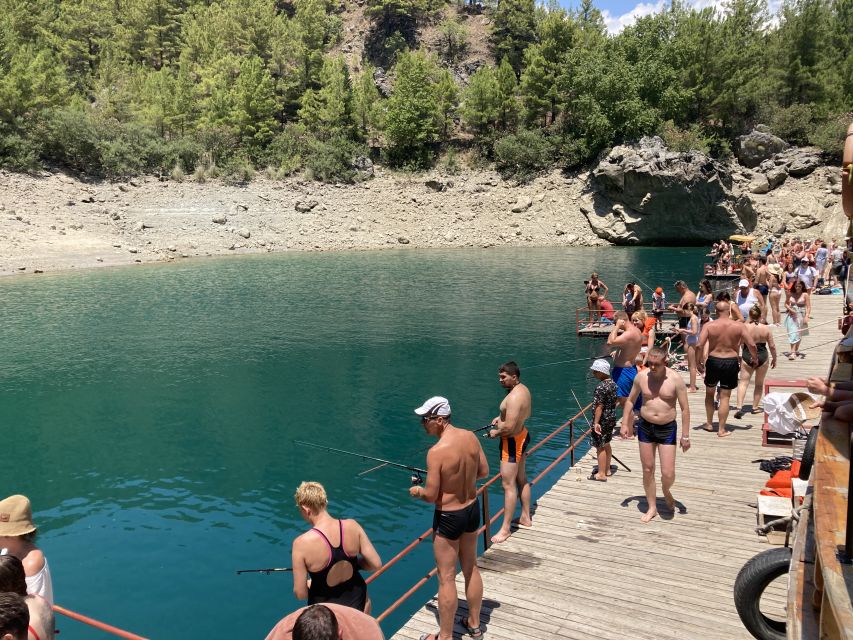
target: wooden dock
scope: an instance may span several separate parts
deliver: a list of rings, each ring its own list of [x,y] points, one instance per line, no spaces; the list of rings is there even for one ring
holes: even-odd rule
[[[679,509],[643,525],[639,519],[646,506],[636,440],[614,442],[614,453],[632,469],[631,474],[620,468],[606,484],[587,480],[595,459],[591,451],[537,500],[533,528],[518,530],[505,544],[492,546],[478,561],[484,581],[483,623],[489,640],[602,638],[615,640],[704,639],[734,640],[752,638],[739,621],[732,597],[733,581],[744,563],[769,545],[755,533],[757,493],[768,477],[752,460],[790,454],[785,449],[761,447],[763,414],[746,415],[742,420],[729,419],[730,437],[722,438],[697,428],[704,422],[704,392],[690,394],[692,448],[686,454],[678,453],[674,494]],[[810,335],[803,339],[804,360],[790,361],[780,354],[789,348],[783,327],[773,331],[781,358],[768,378],[792,380],[827,374],[834,344],[841,336],[835,321],[841,310],[841,296],[814,296]],[[438,629],[436,600],[433,596],[392,638],[396,640],[413,640]],[[766,596],[783,617],[784,585],[776,583]],[[466,611],[462,575],[457,575],[461,615]],[[466,638],[457,624],[454,638]],[[751,385],[745,403],[751,403]]]

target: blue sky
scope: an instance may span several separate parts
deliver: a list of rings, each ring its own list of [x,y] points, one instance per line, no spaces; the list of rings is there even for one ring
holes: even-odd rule
[[[602,12],[609,31],[613,33],[619,32],[626,26],[630,25],[639,17],[664,10],[668,3],[663,0],[594,0],[595,6]],[[687,4],[700,8],[710,6],[722,6],[722,0],[687,0]],[[560,0],[560,4],[567,8],[574,9],[580,4],[579,0]],[[769,10],[772,16],[778,9],[782,0],[768,0]]]

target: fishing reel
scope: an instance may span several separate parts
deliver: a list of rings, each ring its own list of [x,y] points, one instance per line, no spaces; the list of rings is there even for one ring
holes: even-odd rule
[[[411,486],[424,486],[424,481],[420,473],[412,473],[411,478]]]

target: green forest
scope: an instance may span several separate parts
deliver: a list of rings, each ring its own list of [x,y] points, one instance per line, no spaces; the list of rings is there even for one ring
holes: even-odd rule
[[[152,171],[176,180],[221,177],[244,182],[261,170],[274,179],[301,171],[309,180],[350,181],[357,178],[353,160],[364,155],[392,167],[419,169],[438,164],[452,171],[464,162],[495,166],[507,176],[523,179],[551,166],[581,166],[612,145],[656,133],[676,150],[698,149],[719,157],[730,155],[734,139],[759,122],[792,144],[813,144],[837,154],[853,106],[853,0],[788,0],[774,17],[763,0],[729,0],[723,10],[696,10],[675,0],[663,13],[645,17],[617,35],[608,34],[599,11],[587,0],[575,12],[529,0],[452,4],[439,0],[357,0],[368,21],[363,59],[347,60],[342,44],[351,0],[33,0],[0,0],[0,166],[20,172],[56,165],[88,176],[114,178]],[[472,40],[467,18],[482,11],[489,17],[488,58],[462,83],[456,71]],[[380,66],[393,85],[389,96],[381,95],[373,74]],[[440,41],[428,48],[419,38],[425,26],[437,27]]]

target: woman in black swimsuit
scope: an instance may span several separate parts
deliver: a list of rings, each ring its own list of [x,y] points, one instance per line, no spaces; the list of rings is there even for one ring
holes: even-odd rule
[[[316,482],[303,482],[296,491],[295,499],[301,515],[313,528],[294,540],[292,550],[292,564],[295,596],[301,600],[307,599],[309,604],[328,602],[351,607],[370,613],[370,605],[366,584],[359,570],[376,571],[381,565],[381,559],[361,526],[355,520],[336,520],[327,511],[327,498],[323,486]],[[310,576],[310,588],[307,581]]]
[[[756,345],[758,362],[753,362],[748,349],[744,346],[742,350],[742,366],[740,370],[737,391],[737,407],[740,407],[733,416],[737,419],[741,419],[746,412],[743,408],[743,404],[751,377],[755,372],[755,379],[751,412],[755,413],[759,411],[759,405],[762,398],[764,381],[769,368],[775,368],[777,359],[776,348],[770,326],[760,323],[761,315],[761,308],[756,304],[750,309],[746,328],[750,333]],[[768,347],[770,358],[768,367]]]

